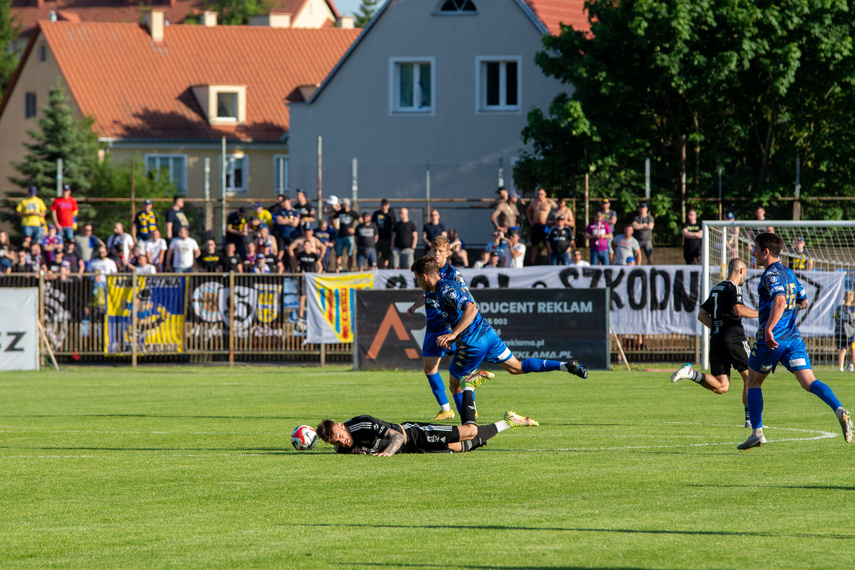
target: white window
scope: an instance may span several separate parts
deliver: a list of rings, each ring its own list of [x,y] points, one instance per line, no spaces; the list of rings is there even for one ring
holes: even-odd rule
[[[249,189],[248,186],[248,156],[242,153],[236,154],[226,155],[226,168],[225,172],[226,176],[226,189],[229,194],[243,193],[247,193]]]
[[[217,92],[216,96],[217,100],[217,108],[216,117],[219,119],[230,119],[237,120],[238,116],[238,93],[234,92]]]
[[[521,76],[522,58],[517,56],[499,58],[493,57],[476,57],[476,80],[477,84],[476,95],[476,111],[502,111],[521,112]]]
[[[434,114],[433,92],[435,83],[435,71],[434,58],[392,58],[390,62],[390,108],[392,113],[419,113]]]
[[[289,157],[286,155],[274,155],[274,190],[276,195],[288,192],[290,187],[289,180]]]
[[[187,173],[186,171],[187,159],[186,155],[157,155],[151,154],[146,156],[146,171],[149,176],[156,180],[166,177],[182,195],[187,193]]]

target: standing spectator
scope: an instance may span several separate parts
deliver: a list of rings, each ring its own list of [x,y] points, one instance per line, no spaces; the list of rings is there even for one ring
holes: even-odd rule
[[[338,228],[336,223],[334,221],[335,215],[340,209],[340,204],[339,200],[335,195],[331,195],[326,201],[326,205],[324,213],[326,218],[330,224],[331,227],[337,232]]]
[[[805,249],[805,240],[802,236],[796,238],[794,245],[794,251],[790,252],[789,268],[792,270],[812,270],[814,266],[814,262],[811,255],[808,250]]]
[[[498,265],[503,267],[506,266],[510,257],[508,241],[504,238],[504,233],[499,230],[495,230],[492,234],[492,241],[486,244],[485,249],[490,255],[495,254],[498,256]]]
[[[855,371],[855,293],[851,290],[846,290],[844,296],[844,301],[842,305],[837,306],[834,313],[835,325],[835,336],[836,346],[839,351],[839,371],[843,373],[847,352],[851,352],[851,361],[847,369],[850,371]]]
[[[409,213],[407,208],[401,208],[398,214],[399,221],[395,224],[391,239],[392,255],[392,269],[398,269],[402,267],[408,268],[411,267],[414,261],[414,251],[417,246],[418,234],[416,226],[409,218]]]
[[[214,273],[223,271],[223,266],[221,258],[219,254],[216,250],[216,242],[212,239],[208,239],[205,243],[205,249],[200,256],[198,260],[199,267],[201,272]]]
[[[569,265],[571,261],[570,255],[570,251],[575,245],[575,236],[573,230],[566,225],[566,221],[563,215],[556,216],[556,225],[549,232],[547,236],[547,251],[549,252],[551,265]]]
[[[740,234],[740,228],[737,226],[728,226],[726,229],[726,237],[727,259],[728,261],[737,257],[738,257],[738,238]],[[734,212],[726,212],[725,220],[731,222],[735,220]]]
[[[503,232],[507,232],[512,227],[517,227],[520,214],[515,204],[512,203],[504,187],[500,187],[499,192],[501,197],[503,189],[505,198],[500,198],[497,202],[491,218],[494,228]]]
[[[3,231],[0,231],[0,274],[7,274],[11,272],[11,268],[15,260],[11,247],[11,243],[7,233]]]
[[[336,272],[341,272],[342,268],[342,257],[346,254],[347,260],[347,271],[352,272],[353,268],[355,244],[355,229],[358,222],[356,215],[351,209],[351,201],[347,198],[342,198],[340,208],[333,216],[334,221],[337,226],[337,235],[335,243],[336,263],[337,267]]]
[[[647,202],[641,202],[638,207],[638,214],[632,219],[632,227],[637,241],[646,258],[646,263],[652,266],[653,240],[653,232],[655,220],[653,216],[649,214]],[[637,262],[641,262],[640,256]]]
[[[286,199],[290,199],[288,195],[283,193],[279,193],[276,197],[276,201],[270,206],[266,209],[271,213],[275,227],[276,223],[276,218],[278,214],[284,207],[284,203]]]
[[[490,261],[491,253],[485,249],[481,251],[479,260],[474,262],[472,268],[475,269],[480,269],[488,265]]]
[[[465,247],[465,243],[459,238],[457,230],[451,227],[448,231],[449,247],[451,254],[450,259],[452,264],[458,267],[468,267],[468,253]]]
[[[254,241],[257,251],[262,251],[264,247],[270,247],[270,255],[278,258],[278,250],[277,241],[271,236],[267,226],[262,226],[255,236]]]
[[[74,242],[81,258],[85,262],[88,271],[88,264],[93,259],[93,255],[97,252],[100,247],[105,245],[103,241],[93,234],[93,228],[91,224],[85,224],[82,230],[82,234],[74,236]]]
[[[113,244],[113,246],[108,248],[108,258],[112,260],[116,265],[119,273],[130,271],[128,263],[128,258],[123,255],[122,246],[119,244]]]
[[[157,218],[153,210],[152,200],[146,199],[143,203],[143,209],[136,214],[132,228],[132,235],[135,241],[147,241],[151,239],[153,231],[157,229]]]
[[[321,254],[317,251],[313,242],[308,240],[300,244],[300,252],[296,254],[297,268],[300,273],[318,273],[322,272],[321,261]],[[298,278],[298,322],[304,322],[305,318],[306,292],[305,287],[305,280],[302,278]]]
[[[681,235],[683,240],[683,253],[686,264],[699,264],[700,262],[702,239],[703,236],[701,226],[698,220],[696,211],[690,210],[687,215],[687,222],[682,225]]]
[[[445,226],[440,221],[440,213],[434,209],[431,213],[430,221],[423,226],[423,242],[425,245],[425,251],[424,255],[429,255],[432,242],[437,237],[443,236],[447,238],[448,236]]]
[[[102,244],[97,248],[97,258],[90,261],[88,269],[91,272],[98,272],[99,274],[104,276],[117,273],[118,272],[118,268],[115,262],[108,257],[108,252],[106,246]]]
[[[301,223],[311,225],[315,224],[317,217],[316,211],[308,200],[305,191],[299,188],[296,191],[297,201],[294,208],[298,211]]]
[[[144,243],[144,251],[148,257],[149,263],[155,267],[157,272],[162,272],[163,270],[165,259],[165,255],[168,248],[165,240],[162,238],[159,230],[156,229],[152,231],[151,238]]]
[[[550,213],[553,208],[557,208],[556,202],[546,196],[546,191],[542,188],[537,188],[536,197],[530,202],[526,212],[527,220],[531,229],[531,245],[530,264],[535,265],[541,251],[541,247],[545,247],[548,230],[547,222]]]
[[[53,265],[55,253],[62,252],[64,242],[62,237],[57,234],[57,227],[52,224],[48,226],[48,234],[42,238],[41,244],[41,248],[45,258],[46,263]]]
[[[558,206],[554,214],[554,222],[557,222],[558,216],[564,216],[566,227],[570,228],[575,233],[575,216],[572,210],[567,205],[567,198],[560,198],[558,201]]]
[[[131,249],[134,247],[134,241],[132,237],[124,232],[123,224],[118,222],[114,226],[114,232],[108,239],[106,244],[108,249],[114,249],[120,252],[122,258],[127,261],[130,260]]]
[[[244,257],[246,253],[245,244],[249,229],[247,221],[244,212],[244,208],[240,207],[229,215],[227,221],[225,240],[226,244],[231,243],[235,245],[236,251],[240,256]]]
[[[639,242],[633,237],[634,231],[632,224],[627,224],[623,234],[616,235],[612,245],[614,252],[614,265],[634,265],[636,260],[640,260],[641,251]]]
[[[321,256],[322,265],[324,270],[328,270],[334,247],[334,234],[329,225],[327,219],[321,219],[318,225],[317,229],[308,228],[304,229],[305,237],[314,238],[315,242],[315,248]]]
[[[520,242],[520,234],[518,230],[511,229],[507,234],[509,246],[509,262],[506,267],[513,268],[522,268],[524,265],[526,246]]]
[[[76,248],[74,241],[64,243],[64,251],[63,259],[69,264],[71,272],[77,274],[80,278],[85,270],[85,264],[83,260],[80,256]]]
[[[304,244],[311,241],[313,251],[317,253],[322,263],[324,258],[325,253],[329,250],[328,246],[319,238],[315,236],[315,230],[310,226],[304,228],[304,236],[293,241],[289,248],[289,254],[292,264],[291,271],[295,272],[299,270],[299,261],[298,257],[300,252],[304,250]],[[324,219],[321,223],[322,226],[327,225]],[[328,266],[322,265],[321,272]],[[328,238],[328,230],[325,230]]]
[[[509,193],[506,187],[502,185],[497,188],[496,193],[498,196],[492,201],[491,207],[495,208],[502,203],[507,203],[509,200]]]
[[[200,256],[201,252],[196,241],[189,237],[189,228],[182,226],[179,231],[178,237],[171,242],[167,254],[167,258],[171,266],[171,271],[181,273],[191,272],[193,270],[194,260]]]
[[[242,265],[243,261],[241,257],[236,251],[236,247],[234,243],[226,243],[225,248],[224,255],[221,259],[221,264],[224,271],[229,272],[242,273],[243,269]]]
[[[590,263],[582,258],[582,252],[578,249],[574,249],[571,253],[571,261],[570,266],[590,266]]]
[[[356,229],[356,246],[358,270],[363,271],[367,269],[377,269],[377,252],[376,247],[379,237],[379,232],[377,226],[372,222],[370,213],[366,211],[362,213],[362,222]]]
[[[135,275],[152,275],[156,274],[156,269],[153,265],[149,263],[146,255],[140,255],[138,259],[137,265],[135,266],[133,271]]]
[[[29,197],[22,200],[17,204],[16,211],[21,220],[21,224],[22,236],[25,238],[29,237],[34,241],[39,241],[41,237],[41,229],[46,215],[47,209],[43,201],[37,197],[37,186],[30,186],[28,192]]]
[[[61,267],[64,265],[69,266],[63,259],[63,251],[59,249],[54,255],[52,260],[46,263],[46,278],[52,280],[58,279],[61,272]]]
[[[74,240],[74,231],[76,223],[76,217],[78,214],[78,205],[76,201],[72,196],[72,191],[70,185],[64,185],[62,197],[54,198],[51,208],[51,213],[54,225],[56,225],[64,241],[67,242]]]
[[[267,227],[255,214],[251,214],[248,220],[247,233],[245,240],[246,243],[257,243],[257,239],[262,229]]]
[[[610,228],[614,231],[617,227],[617,212],[611,209],[611,204],[609,199],[605,198],[602,203],[601,210],[603,214],[603,221],[609,224]],[[608,239],[608,251],[611,259],[612,251],[612,244],[613,238]]]
[[[602,211],[595,212],[595,221],[587,227],[585,237],[589,240],[590,254],[590,261],[591,265],[609,265],[610,260],[609,243],[613,236],[612,229],[609,223],[604,220],[604,215]]]
[[[377,244],[378,256],[378,265],[382,268],[388,268],[391,257],[391,238],[395,222],[395,211],[391,209],[389,201],[385,198],[381,200],[380,209],[375,211],[372,215],[372,220],[378,229],[378,240]]]
[[[292,241],[298,237],[300,223],[301,223],[300,211],[294,208],[288,196],[283,196],[281,204],[277,210],[275,218],[276,224],[276,238],[279,251],[285,252]]]
[[[166,222],[166,228],[167,232],[166,241],[169,242],[179,235],[180,228],[189,228],[189,222],[183,211],[184,202],[183,198],[176,196],[173,200],[173,206],[167,211]]]
[[[273,217],[270,211],[266,210],[261,202],[255,202],[253,206],[253,213],[261,222],[263,224],[269,228],[272,228],[274,222]]]

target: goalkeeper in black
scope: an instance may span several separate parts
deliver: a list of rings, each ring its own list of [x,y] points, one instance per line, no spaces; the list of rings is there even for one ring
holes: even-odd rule
[[[342,423],[327,419],[323,420],[316,429],[319,438],[336,447],[336,453],[355,454],[370,454],[376,456],[391,456],[397,453],[438,453],[467,452],[482,446],[491,438],[503,431],[519,427],[540,425],[536,421],[509,411],[505,413],[504,419],[486,426],[478,426],[476,422],[472,387],[466,386],[463,392],[463,403],[461,413],[462,426],[430,424],[418,422],[389,423],[369,415],[360,415]]]
[[[758,312],[743,305],[742,289],[747,273],[747,264],[739,258],[734,258],[727,265],[728,277],[713,288],[708,299],[701,306],[697,319],[710,330],[710,375],[693,370],[690,363],[686,363],[671,376],[671,382],[689,379],[718,394],[724,394],[729,390],[730,368],[736,369],[743,378],[743,389],[742,398],[745,414],[745,427],[751,427],[748,414],[747,395],[748,362],[749,350],[741,318],[757,318]]]

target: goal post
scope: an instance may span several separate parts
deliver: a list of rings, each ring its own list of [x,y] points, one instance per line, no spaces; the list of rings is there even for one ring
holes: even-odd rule
[[[732,258],[740,257],[752,268],[752,248],[756,235],[770,230],[783,238],[785,247],[780,256],[781,262],[795,271],[800,278],[807,272],[843,273],[846,289],[852,289],[853,272],[855,268],[855,221],[827,221],[757,220],[751,221],[704,221],[702,227],[702,272],[700,305],[709,297],[711,288],[726,277],[726,265]],[[709,368],[709,329],[702,326],[702,367]]]

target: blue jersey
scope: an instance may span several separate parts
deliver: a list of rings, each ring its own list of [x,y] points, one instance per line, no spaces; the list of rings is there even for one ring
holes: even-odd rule
[[[758,286],[759,302],[758,306],[759,324],[756,336],[756,341],[764,341],[764,331],[771,312],[773,302],[776,297],[783,296],[786,302],[784,312],[772,331],[776,341],[783,341],[802,338],[800,332],[796,324],[798,311],[797,303],[806,300],[806,294],[801,284],[791,270],[787,268],[778,261],[768,266],[762,276]]]
[[[428,302],[428,297],[429,293],[426,293],[426,302],[425,307],[427,323],[427,330],[430,332],[445,332],[450,331],[450,327],[442,315],[438,314],[437,309],[438,303],[435,298],[433,303]],[[449,262],[439,269],[439,275],[442,280],[450,280],[460,284],[462,289],[471,299],[471,295],[467,286],[459,270]]]
[[[466,306],[474,302],[466,287],[454,281],[442,279],[437,282],[435,291],[426,293],[425,298],[427,313],[433,312],[433,326],[440,327],[434,330],[444,331],[455,327],[462,319]],[[491,327],[478,312],[472,323],[459,335],[457,340],[458,344],[469,344],[484,334]],[[429,328],[431,327],[431,321],[429,320]]]

